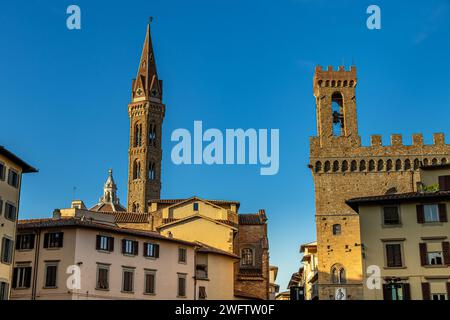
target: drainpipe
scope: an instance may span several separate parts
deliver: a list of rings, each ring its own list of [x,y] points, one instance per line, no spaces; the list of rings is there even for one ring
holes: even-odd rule
[[[194,300],[197,300],[197,293],[196,295],[197,289],[197,278],[196,274],[197,256],[197,247],[194,247]]]
[[[37,284],[38,266],[39,262],[40,246],[40,237],[41,233],[40,229],[35,229],[37,230],[36,234],[35,245],[35,251],[34,268],[32,286],[32,293],[31,300],[36,300],[36,288]]]

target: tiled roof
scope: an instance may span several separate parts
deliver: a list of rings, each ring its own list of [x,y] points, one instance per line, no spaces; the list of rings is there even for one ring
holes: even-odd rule
[[[401,202],[420,202],[429,200],[438,201],[446,201],[450,200],[450,191],[438,191],[436,192],[412,192],[408,193],[388,194],[384,195],[353,198],[346,201],[347,205],[348,205],[358,212],[359,205],[382,204],[393,204]]]
[[[112,204],[106,203],[100,203],[89,209],[90,211],[101,212],[105,213],[108,212],[125,212],[126,210],[124,207],[119,204],[114,205],[114,207],[113,208]]]
[[[166,237],[156,232],[148,231],[127,229],[101,223],[94,222],[88,219],[84,220],[80,218],[70,217],[64,217],[60,218],[33,219],[29,220],[19,220],[17,229],[22,230],[38,228],[50,228],[73,227],[90,228],[137,236],[146,237],[153,239],[158,239],[163,241],[176,242],[191,246],[197,245],[194,243],[182,240]]]
[[[170,204],[174,204],[186,201],[186,200],[193,199],[203,200],[217,205],[221,205],[236,204],[239,208],[240,202],[236,201],[220,200],[216,200],[204,199],[196,197],[191,197],[193,198],[175,199],[154,199],[148,200],[148,203],[153,203]]]
[[[121,212],[100,211],[96,211],[96,213],[108,215],[116,217],[115,218],[115,222],[118,223],[148,223],[149,221],[150,215],[141,213],[125,212],[119,211]]]
[[[264,224],[259,214],[239,214],[238,216],[240,225],[260,225]]]
[[[23,173],[35,173],[39,171],[33,167],[20,158],[16,155],[7,149],[3,146],[0,146],[0,155],[2,155],[7,158],[14,163],[22,168]]]
[[[238,259],[240,257],[232,253],[216,248],[210,246],[200,242],[195,242],[200,246],[197,250],[197,252],[212,253],[223,255],[224,255]]]

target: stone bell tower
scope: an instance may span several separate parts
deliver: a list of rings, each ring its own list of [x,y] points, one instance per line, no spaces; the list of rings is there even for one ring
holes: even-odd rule
[[[450,159],[450,145],[446,144],[444,135],[440,133],[434,134],[434,144],[425,145],[421,134],[413,134],[411,145],[404,145],[400,134],[391,135],[390,145],[383,145],[381,135],[372,135],[370,146],[361,145],[357,124],[356,99],[355,89],[357,84],[356,68],[352,67],[348,70],[340,66],[337,71],[331,67],[324,71],[319,65],[315,71],[313,86],[316,101],[317,123],[317,136],[310,138],[310,167],[314,178],[315,190],[316,219],[318,254],[318,279],[319,299],[334,299],[338,290],[345,293],[345,299],[363,299],[363,289],[362,276],[365,271],[365,255],[385,253],[368,248],[361,243],[359,217],[357,213],[344,202],[352,198],[395,193],[416,192],[416,184],[420,179],[420,166],[449,163]],[[390,115],[381,115],[380,118]]]
[[[161,183],[161,171],[162,151],[161,142],[162,126],[165,113],[165,106],[162,101],[163,92],[162,89],[162,81],[158,77],[149,24],[148,26],[136,79],[133,79],[132,86],[132,96],[131,102],[128,106],[128,110],[130,121],[130,136],[129,159],[128,182],[128,194],[127,209],[131,212],[139,212],[143,213],[147,211],[147,203],[149,199],[160,199]]]

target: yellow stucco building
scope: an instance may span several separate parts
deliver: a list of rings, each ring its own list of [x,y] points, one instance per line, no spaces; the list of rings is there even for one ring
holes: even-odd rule
[[[1,243],[0,254],[0,300],[5,300],[9,298],[9,292],[11,287],[12,273],[12,266],[14,258],[14,250],[16,231],[16,227],[19,211],[20,194],[22,183],[22,174],[27,173],[37,172],[37,170],[5,148],[0,145],[0,239]]]
[[[450,293],[450,248],[449,244],[450,230],[447,213],[450,208],[450,164],[422,166],[419,171],[419,180],[414,186],[414,192],[398,193],[394,190],[382,195],[350,199],[346,203],[359,213],[360,220],[364,275],[364,299],[369,300],[448,300]]]

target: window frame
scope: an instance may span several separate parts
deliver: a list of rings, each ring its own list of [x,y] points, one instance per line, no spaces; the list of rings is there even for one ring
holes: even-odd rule
[[[428,249],[426,253],[427,257],[427,266],[443,266],[444,264],[444,255],[443,251],[428,251]],[[433,254],[440,255],[435,257],[435,258],[439,258],[441,259],[441,263],[431,263],[431,259],[433,259],[429,256]]]
[[[384,243],[383,244],[384,254],[385,264],[385,268],[390,269],[406,268],[404,256],[404,252],[403,243],[401,242],[386,242]],[[387,247],[390,246],[398,246],[400,249],[400,253],[401,265],[397,266],[389,266],[388,250]]]
[[[32,269],[31,265],[20,265],[20,264],[15,267],[14,267],[13,271],[12,288],[15,289],[28,289],[31,287],[32,275]],[[28,275],[28,280],[27,278]]]
[[[401,209],[399,205],[386,205],[381,208],[381,212],[382,226],[385,227],[392,227],[401,226],[402,224],[401,213]],[[397,223],[387,223],[386,218],[386,214],[385,209],[387,208],[396,208],[397,210],[397,216],[398,218]]]
[[[0,257],[0,263],[2,263],[8,265],[12,264],[13,259],[14,247],[14,243],[16,242],[8,237],[3,237],[1,242]],[[5,253],[7,253],[7,256],[5,256]]]
[[[241,250],[241,266],[246,267],[251,267],[255,266],[255,252],[254,248],[250,247],[243,247]],[[246,259],[248,255],[247,254],[245,258],[244,255],[244,251],[246,251],[246,250],[250,251],[250,253],[251,263],[246,263],[249,261]]]
[[[187,274],[183,273],[178,273],[177,276],[177,298],[187,298]],[[180,285],[180,280],[183,280],[183,289]],[[184,290],[181,290],[182,289]]]
[[[8,221],[17,222],[18,212],[17,206],[13,203],[9,201],[6,201],[4,207],[4,215],[5,219],[10,220]],[[11,210],[13,211],[13,215],[11,217]]]
[[[178,247],[178,263],[181,264],[187,264],[187,249],[184,247]]]
[[[340,236],[342,233],[342,225],[338,223],[332,225],[332,232],[333,236]]]
[[[0,181],[5,181],[6,177],[6,164],[4,162],[0,161]]]
[[[135,270],[134,268],[124,267],[122,270],[122,285],[121,292],[124,293],[133,294],[134,292],[135,287],[134,283],[135,279]],[[126,281],[125,274],[127,273],[131,274],[131,290],[125,290],[125,279]]]
[[[146,269],[144,272],[144,295],[156,295],[156,276],[157,270]],[[147,276],[152,276],[153,278],[153,283],[152,281],[153,287],[151,291],[149,291],[148,288]]]
[[[97,290],[104,291],[109,291],[110,289],[110,267],[108,264],[98,263],[97,264],[96,281],[96,285],[95,289]],[[102,288],[99,284],[100,284],[100,271],[102,270],[106,270],[106,288]]]
[[[47,262],[45,265],[44,285],[44,289],[54,289],[58,288],[58,275],[59,263],[57,262]],[[54,277],[54,285],[48,284],[49,271],[48,269],[51,268],[55,268]]]
[[[143,246],[144,250],[144,252],[143,253],[145,258],[150,258],[155,259],[159,258],[159,253],[160,245],[156,243],[150,242],[145,242]],[[153,247],[151,254],[149,254],[148,249],[150,246]]]
[[[424,223],[439,223],[440,221],[439,208],[439,204],[435,203],[429,203],[427,204],[423,204],[423,215]],[[433,215],[435,214],[437,219],[435,220],[428,220],[427,217],[427,211],[426,209],[430,207],[432,207],[436,209],[436,211],[430,213]]]
[[[0,301],[4,300],[8,300],[9,296],[9,288],[10,284],[5,280],[7,279],[0,279]]]
[[[20,185],[20,175],[18,171],[12,168],[9,168],[8,171],[8,182],[7,180],[8,185],[17,189],[19,189]],[[13,180],[14,176],[16,179]]]
[[[64,238],[64,232],[54,231],[50,232],[46,232],[44,235],[44,248],[47,249],[53,250],[63,248]],[[52,238],[57,235],[60,235],[60,238],[56,240],[56,239]]]
[[[24,233],[20,234],[20,233],[16,235],[16,250],[19,251],[29,251],[34,250],[36,244],[35,242],[36,238],[36,234],[34,233]],[[22,240],[26,238],[29,237],[29,241],[25,242]],[[30,246],[28,247],[23,247],[24,243],[28,244]]]

